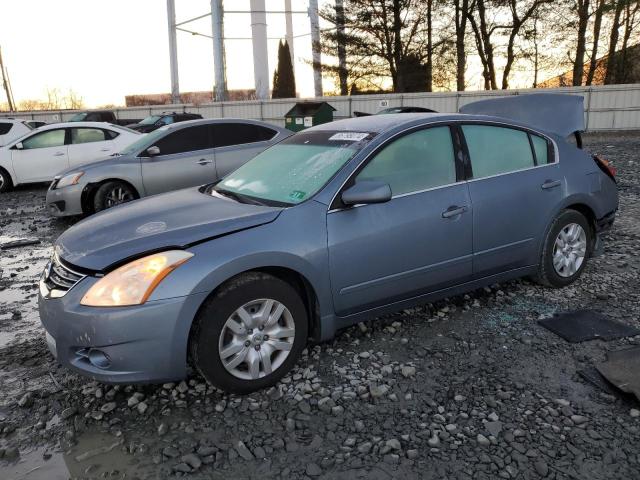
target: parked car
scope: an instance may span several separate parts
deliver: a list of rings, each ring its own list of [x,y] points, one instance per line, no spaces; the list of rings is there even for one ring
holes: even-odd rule
[[[40,285],[39,308],[48,343],[60,363],[99,381],[115,383],[160,382],[184,378],[191,362],[210,383],[224,390],[243,393],[272,385],[290,370],[310,339],[327,340],[339,329],[375,316],[522,276],[532,276],[545,285],[561,288],[578,280],[590,256],[598,251],[601,233],[611,227],[618,207],[617,185],[611,170],[595,158],[565,141],[567,135],[584,128],[582,97],[537,94],[523,101],[521,96],[482,105],[483,112],[502,111],[502,117],[470,114],[401,114],[349,119],[309,128],[269,148],[216,184],[159,195],[103,212],[70,228],[58,239]]]
[[[0,148],[13,140],[18,138],[30,132],[33,128],[25,120],[10,118],[0,118]]]
[[[112,155],[140,138],[141,134],[116,125],[93,122],[74,122],[47,125],[34,130],[0,148],[0,192],[4,192],[12,187],[20,184],[52,181],[57,173],[66,169],[91,162]]]
[[[400,113],[437,113],[436,111],[428,108],[411,106],[404,106],[400,107],[392,107],[384,109],[379,111],[374,114],[358,111],[354,111],[353,114],[356,117],[375,115],[391,114]]]
[[[104,122],[116,125],[126,126],[130,124],[134,124],[141,120],[137,119],[119,119],[113,111],[105,110],[90,110],[92,111],[79,112],[72,116],[68,121],[71,122]]]
[[[163,112],[162,114],[149,116],[137,123],[128,124],[127,127],[142,133],[149,133],[163,126],[171,124],[185,121],[201,119],[203,118],[200,114],[168,112]]]
[[[25,120],[25,123],[34,129],[42,126],[47,125],[47,123],[43,121],[33,120]]]
[[[288,130],[258,121],[246,120],[214,119],[189,121],[165,126],[142,137],[122,151],[121,155],[88,165],[69,169],[59,174],[52,183],[46,197],[48,211],[54,216],[68,216],[94,213],[142,197],[212,182],[224,176],[237,168],[261,151],[292,134]]]

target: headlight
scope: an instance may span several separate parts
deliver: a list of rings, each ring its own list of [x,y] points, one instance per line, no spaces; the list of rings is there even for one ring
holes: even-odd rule
[[[56,188],[62,188],[73,185],[76,185],[84,174],[84,172],[76,172],[67,175],[61,178],[56,185]]]
[[[99,307],[139,305],[145,303],[154,290],[169,273],[193,256],[193,254],[185,251],[175,250],[155,254],[136,260],[118,268],[101,279],[89,289],[81,301],[82,305]]]

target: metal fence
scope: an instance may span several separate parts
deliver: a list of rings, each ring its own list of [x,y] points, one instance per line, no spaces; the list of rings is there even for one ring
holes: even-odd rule
[[[582,95],[585,100],[585,121],[588,131],[625,130],[640,130],[640,84],[584,87],[569,87],[543,90],[543,92]],[[540,92],[534,89],[519,89],[503,91],[480,91],[391,94],[324,97],[320,99],[329,102],[336,110],[334,119],[351,117],[355,111],[373,113],[384,108],[400,106],[416,106],[430,108],[439,112],[457,112],[461,105],[492,96],[504,96]],[[283,99],[279,100],[226,102],[196,105],[188,104],[161,105],[142,107],[119,108],[114,110],[119,119],[137,119],[167,111],[200,113],[204,118],[236,118],[259,119],[284,127],[284,114],[300,99]],[[44,121],[48,123],[67,121],[77,110],[62,110],[60,111],[46,111],[7,113],[0,113],[4,117],[10,116]]]

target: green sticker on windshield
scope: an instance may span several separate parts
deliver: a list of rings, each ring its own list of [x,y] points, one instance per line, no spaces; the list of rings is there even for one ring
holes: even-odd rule
[[[290,199],[298,201],[303,199],[306,195],[306,192],[299,191],[295,190],[297,191],[293,191],[289,196]]]

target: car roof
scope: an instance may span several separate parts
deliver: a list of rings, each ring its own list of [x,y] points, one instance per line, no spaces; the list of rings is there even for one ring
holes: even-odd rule
[[[11,117],[0,117],[0,122],[11,123],[20,123],[32,121],[34,120],[26,119],[22,119]]]
[[[162,127],[168,130],[181,129],[189,126],[222,123],[238,123],[262,126],[278,131],[289,131],[281,127],[264,121],[252,119],[228,118],[209,118],[207,119],[197,119],[184,121],[170,124]]]
[[[507,118],[485,115],[477,115],[454,113],[420,113],[402,113],[379,115],[373,115],[361,117],[350,118],[323,124],[304,130],[304,132],[313,131],[355,131],[381,133],[403,127],[408,127],[445,121],[477,121],[492,122],[527,128],[544,132],[544,131],[521,122],[515,121]]]
[[[95,122],[93,121],[89,122],[82,121],[78,122],[65,122],[55,123],[44,125],[38,128],[39,131],[43,131],[51,129],[61,128],[76,127],[107,128],[116,129],[122,129],[122,127],[117,125],[112,124],[108,122]],[[126,131],[128,130],[124,129]]]

